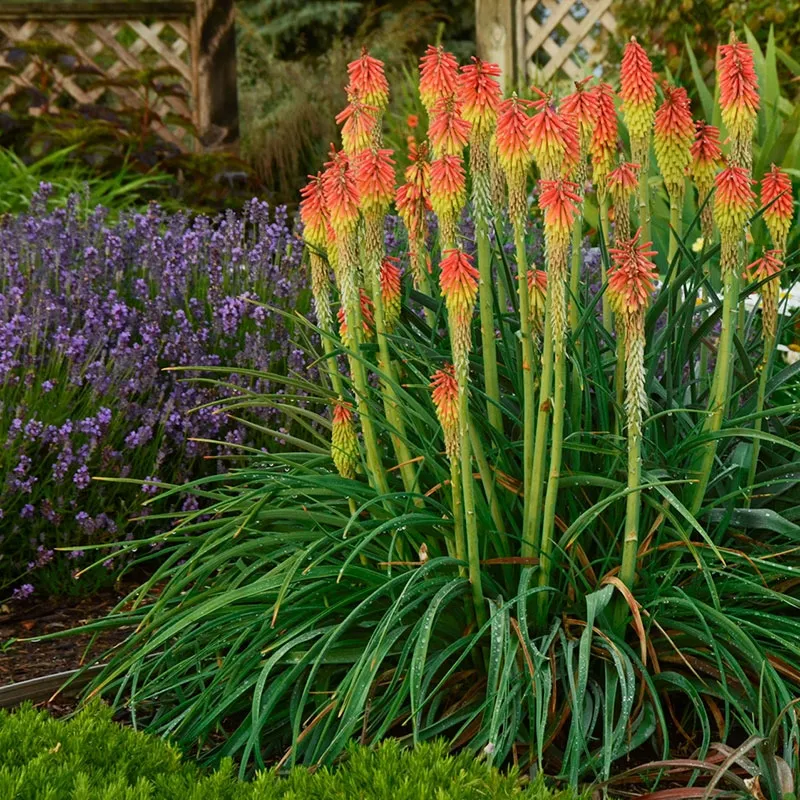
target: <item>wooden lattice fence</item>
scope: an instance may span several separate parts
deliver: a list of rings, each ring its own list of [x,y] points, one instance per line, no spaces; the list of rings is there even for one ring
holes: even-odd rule
[[[479,53],[484,57],[499,63],[506,74],[512,74],[521,81],[535,81],[543,85],[552,80],[566,78],[574,81],[585,76],[604,59],[606,38],[615,34],[616,24],[611,10],[612,0],[476,0],[477,37]]]
[[[21,89],[36,92],[46,72],[47,110],[56,113],[64,101],[83,107],[147,106],[153,110],[153,126],[161,137],[184,149],[199,149],[204,145],[236,147],[239,132],[236,81],[235,18],[234,0],[88,0],[80,2],[0,2],[0,108],[6,108]],[[32,105],[33,114],[43,110]]]

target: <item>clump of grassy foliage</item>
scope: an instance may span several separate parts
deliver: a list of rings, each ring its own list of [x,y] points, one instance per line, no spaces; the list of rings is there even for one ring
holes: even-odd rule
[[[706,755],[713,741],[757,743],[766,795],[781,796],[771,765],[777,752],[796,769],[800,639],[798,524],[798,368],[772,357],[787,320],[779,311],[780,283],[794,280],[797,260],[791,181],[776,165],[755,195],[750,185],[767,155],[764,118],[773,113],[774,73],[758,74],[750,47],[733,40],[720,57],[721,132],[699,125],[683,88],[657,84],[644,49],[631,41],[622,67],[622,111],[614,86],[580,83],[570,97],[501,98],[496,67],[477,60],[461,68],[441,47],[426,53],[419,90],[431,120],[427,141],[411,142],[405,182],[395,196],[392,154],[381,141],[389,88],[380,62],[365,53],[350,65],[350,103],[341,117],[343,146],[304,190],[303,215],[325,373],[306,416],[321,433],[287,454],[253,457],[245,467],[170,491],[194,491],[208,502],[204,514],[184,514],[169,532],[128,546],[162,545],[168,558],[118,619],[137,626],[92,688],[149,715],[149,726],[189,744],[217,742],[209,757],[235,756],[258,769],[277,756],[290,763],[331,764],[354,736],[371,741],[398,734],[418,743],[446,735],[452,745],[558,776],[573,787],[590,778],[607,779],[620,761],[665,758],[678,747]],[[383,253],[383,216],[394,199],[409,233],[405,277]],[[291,377],[282,392],[246,398],[255,405],[287,402],[308,383]],[[529,262],[529,239],[538,224],[545,229],[545,257]],[[581,261],[586,234],[599,248],[599,266]],[[466,235],[458,223],[469,193],[475,229]],[[332,437],[322,430],[332,409]],[[762,305],[743,303],[757,291]]]

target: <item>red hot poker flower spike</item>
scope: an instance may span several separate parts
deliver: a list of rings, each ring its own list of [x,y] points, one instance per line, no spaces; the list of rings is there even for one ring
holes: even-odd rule
[[[453,365],[446,365],[443,369],[436,372],[431,378],[432,398],[439,421],[442,427],[445,443],[445,450],[447,455],[453,462],[457,462],[460,450],[458,385],[455,375]]]
[[[644,164],[649,146],[649,135],[653,126],[656,101],[655,79],[650,61],[645,51],[633,36],[626,45],[621,63],[620,78],[621,85],[620,94],[623,100],[622,111],[631,139],[632,159]]]
[[[347,68],[350,81],[348,89],[358,96],[367,104],[382,110],[387,107],[389,95],[389,85],[385,75],[383,62],[369,55],[367,50],[363,47],[360,57],[349,64]]]
[[[463,107],[463,116],[473,126],[475,136],[488,138],[495,124],[502,96],[500,85],[497,79],[501,76],[501,70],[497,64],[486,62],[476,57],[472,57],[472,63],[462,67],[458,85],[458,95]]]
[[[765,209],[763,216],[771,235],[775,247],[780,251],[785,252],[789,232],[793,215],[792,183],[787,173],[772,164],[769,172],[762,178],[760,203]]]
[[[679,203],[683,198],[685,182],[684,178],[691,159],[690,150],[694,137],[694,128],[689,99],[685,89],[664,84],[664,101],[655,114],[654,150],[667,190],[672,199]]]
[[[429,114],[440,99],[456,96],[458,88],[458,62],[453,54],[446,51],[441,46],[435,47],[430,44],[420,61],[420,82],[419,89],[422,102]]]

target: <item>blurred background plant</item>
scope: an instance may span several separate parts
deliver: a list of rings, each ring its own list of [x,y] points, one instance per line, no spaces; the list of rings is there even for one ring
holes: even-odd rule
[[[405,75],[414,83],[415,60],[428,42],[440,40],[462,57],[474,50],[474,2],[463,0],[432,2],[425,0],[393,0],[384,4],[369,0],[305,2],[301,0],[245,0],[238,4],[240,109],[242,133],[242,154],[274,201],[294,204],[307,174],[315,172],[338,133],[334,118],[347,102],[344,88],[347,63],[365,46],[385,62],[387,74],[396,83]],[[396,93],[387,115],[387,140],[404,143],[409,115],[420,115],[421,109],[415,90]]]
[[[683,44],[687,36],[696,49],[699,60],[705,65],[705,74],[710,75],[713,69],[716,45],[726,43],[731,29],[741,30],[746,25],[761,45],[765,47],[771,25],[775,28],[777,46],[791,55],[796,52],[800,34],[800,0],[753,0],[730,2],[726,0],[643,0],[634,3],[618,0],[611,6],[619,29],[611,44],[611,56],[615,61],[630,36],[636,35],[646,42],[655,68],[660,71],[666,67],[676,73],[684,60]]]

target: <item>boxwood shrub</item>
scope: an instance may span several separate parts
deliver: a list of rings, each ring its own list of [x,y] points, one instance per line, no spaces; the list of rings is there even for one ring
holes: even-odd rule
[[[215,772],[204,771],[182,757],[179,751],[166,741],[112,722],[110,709],[95,703],[69,721],[57,720],[27,704],[14,712],[0,711],[0,798],[6,800],[230,800],[454,800],[503,800],[507,798],[573,800],[572,794],[553,795],[540,779],[524,787],[517,773],[502,774],[468,753],[449,757],[444,743],[427,744],[410,751],[396,741],[388,740],[375,749],[353,746],[342,764],[334,770],[295,768],[286,775],[269,772],[258,774],[252,782],[239,781],[232,761],[224,761]]]

